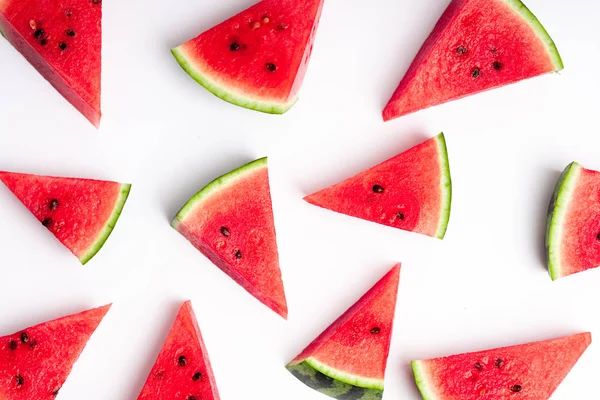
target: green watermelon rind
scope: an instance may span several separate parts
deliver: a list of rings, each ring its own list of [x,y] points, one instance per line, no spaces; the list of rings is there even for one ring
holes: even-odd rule
[[[261,101],[236,92],[235,87],[227,87],[218,83],[206,73],[194,67],[180,46],[170,50],[179,64],[184,70],[189,75],[198,83],[216,96],[229,103],[245,108],[270,114],[283,114],[289,110],[298,100],[298,95],[286,103],[277,103]]]
[[[553,40],[539,20],[528,8],[521,0],[502,0],[509,5],[530,25],[537,35],[544,43],[550,57],[555,68],[555,73],[565,68],[557,47]]]
[[[424,370],[425,366],[423,365],[422,361],[416,360],[411,362],[411,365],[415,379],[415,382],[422,396],[423,400],[438,400],[439,396],[435,393],[428,380],[428,376]]]
[[[79,259],[82,265],[84,265],[92,259],[101,249],[111,234],[119,218],[130,193],[131,185],[129,184],[121,184],[119,197],[117,200],[113,211],[105,226],[99,234],[96,240]]]
[[[188,201],[180,210],[172,221],[171,226],[177,230],[180,223],[184,222],[187,216],[210,196],[216,193],[222,188],[233,184],[240,178],[256,170],[268,167],[267,157],[264,157],[249,163],[243,166],[225,174],[217,178],[208,184],[193,196]]]
[[[365,380],[340,372],[332,373],[333,370],[314,360],[308,359],[298,363],[290,363],[286,367],[290,373],[307,386],[330,397],[340,399],[365,400],[381,400],[383,395],[383,381],[376,385],[372,383],[363,387],[359,382]]]
[[[441,187],[442,197],[441,214],[436,235],[437,239],[443,239],[447,230],[449,222],[451,210],[452,190],[452,186],[449,163],[447,148],[444,134],[440,133],[436,138],[440,158],[441,178]]]
[[[549,273],[553,281],[564,276],[561,263],[560,250],[563,226],[566,212],[573,197],[573,193],[575,189],[577,180],[580,174],[582,166],[575,162],[571,162],[562,173],[557,183],[548,209],[545,240],[546,254]]]

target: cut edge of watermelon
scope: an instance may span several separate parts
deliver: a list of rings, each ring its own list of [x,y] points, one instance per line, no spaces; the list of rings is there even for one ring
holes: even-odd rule
[[[435,138],[438,146],[441,180],[441,188],[442,196],[441,213],[437,231],[435,236],[439,239],[443,239],[447,230],[449,222],[451,210],[452,190],[451,177],[450,172],[449,161],[446,142],[444,134],[442,132]]]
[[[423,361],[417,360],[411,361],[411,365],[415,379],[416,384],[424,400],[438,400],[439,396],[435,392],[433,387],[429,383],[428,374],[426,370],[426,366]]]
[[[290,363],[285,368],[302,382],[311,388],[331,397],[338,398],[349,393],[354,393],[358,387],[365,392],[361,396],[356,398],[361,399],[365,398],[368,399],[381,398],[383,393],[383,389],[365,387],[355,384],[346,382],[346,381],[330,375],[312,364],[307,359],[298,363]],[[327,387],[323,385],[323,378],[329,378]],[[320,374],[325,376],[320,376]]]
[[[210,77],[208,73],[203,71],[195,66],[187,56],[182,48],[183,45],[178,47],[171,49],[173,55],[184,71],[203,87],[216,96],[229,103],[245,108],[270,114],[283,114],[289,110],[298,100],[298,95],[286,103],[270,102],[254,99],[243,93],[236,91],[234,87],[226,87]]]
[[[120,184],[120,194],[115,204],[113,212],[98,236],[96,240],[87,250],[84,254],[78,257],[82,265],[84,265],[94,257],[104,245],[111,234],[121,214],[130,192],[131,184]]]
[[[557,46],[547,31],[539,20],[521,0],[502,0],[512,7],[514,11],[520,15],[523,19],[527,21],[540,39],[544,44],[555,68],[555,73],[565,68]]]
[[[173,219],[171,225],[174,229],[178,230],[179,225],[184,222],[189,213],[199,206],[210,196],[218,192],[221,188],[235,183],[237,179],[245,176],[249,173],[262,168],[267,168],[268,164],[267,157],[264,157],[249,163],[217,178],[208,184],[193,196],[182,208]]]
[[[564,273],[560,255],[560,246],[563,230],[564,220],[575,189],[575,185],[583,167],[575,162],[571,162],[562,173],[557,183],[548,209],[546,233],[546,253],[549,272],[553,281],[565,276]]]

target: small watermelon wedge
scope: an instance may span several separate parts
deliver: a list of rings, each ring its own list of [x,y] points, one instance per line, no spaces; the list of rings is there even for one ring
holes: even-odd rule
[[[419,52],[383,111],[383,119],[387,121],[426,108],[533,77],[563,69],[563,64],[556,46],[540,22],[520,0],[452,0],[450,4]]]
[[[438,135],[382,163],[330,187],[305,197],[306,201],[314,205],[340,213],[400,229],[419,233],[442,239],[445,235],[449,220],[452,194],[450,172],[445,138],[443,134]]]
[[[182,306],[143,388],[137,400],[216,400],[220,399],[208,353],[190,302],[186,301]]]
[[[264,304],[286,319],[288,311],[280,269],[269,182],[267,158],[261,158],[226,174],[208,184],[188,201],[172,221],[172,227],[180,233],[211,261],[251,294]]]
[[[550,275],[553,280],[600,266],[600,172],[583,168],[580,164],[573,162],[566,167],[557,184],[549,206],[546,233],[546,247],[548,268]]]
[[[84,264],[94,257],[104,244],[112,232],[128,197],[131,185],[114,182],[75,178],[43,176],[0,171],[0,179],[43,225]]]
[[[239,106],[267,113],[276,114],[284,113],[295,104],[308,65],[324,0],[262,0],[253,6],[172,50],[173,54],[183,69],[195,80],[215,95],[226,101]]]
[[[412,366],[417,385],[424,400],[504,400],[509,399],[534,400],[547,400],[567,375],[591,342],[591,333],[583,333],[575,335],[514,346],[427,360],[413,361]]]
[[[352,399],[361,400],[378,400],[382,398],[384,387],[384,379],[392,332],[399,280],[400,268],[398,263],[357,302],[330,326],[292,361],[286,367],[291,373],[308,386],[331,397],[342,400]]]
[[[96,127],[100,125],[101,111],[101,94],[102,0],[0,0],[0,32],[58,92],[76,108]]]
[[[92,335],[110,308],[110,304],[102,307],[68,316],[27,328],[19,332],[0,338],[0,397],[4,400],[54,400],[68,377],[75,363]]]

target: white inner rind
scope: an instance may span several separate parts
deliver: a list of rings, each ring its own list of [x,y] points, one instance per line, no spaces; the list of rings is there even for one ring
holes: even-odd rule
[[[327,365],[320,362],[313,357],[309,357],[303,361],[305,362],[318,371],[329,377],[350,385],[368,389],[373,389],[383,391],[384,389],[384,380],[380,379],[362,377],[357,375],[349,374],[343,371],[332,368]]]

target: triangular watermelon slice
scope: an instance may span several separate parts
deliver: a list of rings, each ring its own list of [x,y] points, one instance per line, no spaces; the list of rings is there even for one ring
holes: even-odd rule
[[[563,172],[556,186],[550,205],[548,213],[546,236],[547,262],[550,274],[553,280],[600,266],[600,172],[586,169],[574,161]]]
[[[419,233],[442,239],[445,234],[450,216],[451,196],[451,180],[446,145],[444,135],[440,134],[384,162],[335,185],[308,196],[304,199],[309,203],[344,214],[400,229]]]
[[[207,185],[189,200],[172,221],[172,226],[185,237],[201,252],[216,265],[261,302],[283,317],[287,318],[287,306],[280,269],[270,191],[267,158],[262,158],[243,166],[220,177]]]
[[[566,337],[514,346],[427,360],[412,362],[415,379],[424,400],[505,400],[509,399],[532,400],[547,400],[567,375],[591,342],[591,333],[583,333]]]
[[[324,0],[262,0],[253,6],[172,50],[175,57],[184,70],[195,80],[218,97],[228,102],[247,108],[273,114],[282,114],[292,107],[297,100],[311,54],[314,40]]]
[[[70,373],[74,364],[90,338],[109,309],[110,305],[86,311],[30,327],[11,335],[0,338],[0,350],[3,354],[0,358],[0,398],[4,400],[54,400]]]
[[[43,176],[0,171],[0,179],[45,227],[85,265],[102,247],[112,232],[128,197],[131,185],[114,182],[75,178],[70,178]]]
[[[291,373],[308,386],[331,397],[342,400],[349,399],[370,400],[381,399],[384,388],[384,379],[393,326],[400,271],[400,265],[396,265],[357,302],[331,325],[286,367]]]
[[[422,109],[529,78],[563,69],[563,63],[554,43],[542,25],[520,0],[453,0],[422,47],[383,111],[383,119],[387,121]]]
[[[190,302],[186,301],[182,306],[144,386],[137,400],[160,400],[164,399],[185,400],[220,400],[208,353]]]
[[[0,0],[0,31],[8,40],[40,73],[54,87],[93,124],[98,128],[101,116],[101,47],[102,31],[101,27],[102,9],[102,0]]]

